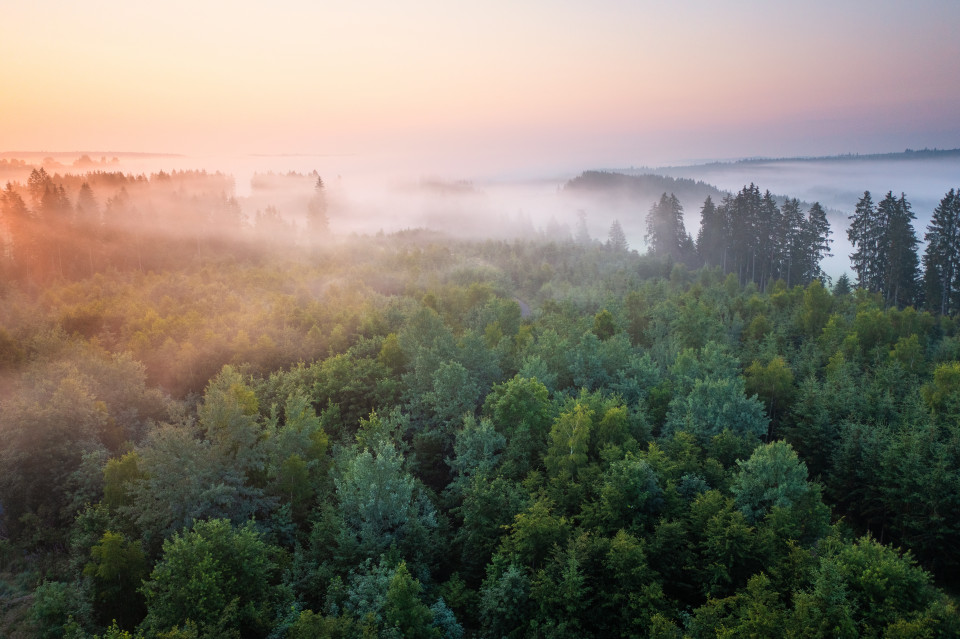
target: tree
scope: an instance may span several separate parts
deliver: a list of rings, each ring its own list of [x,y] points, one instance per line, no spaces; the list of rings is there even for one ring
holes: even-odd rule
[[[545,450],[554,414],[546,386],[534,378],[524,378],[519,375],[503,383],[494,385],[484,404],[484,412],[491,417],[494,427],[507,438],[507,448],[504,454],[504,475],[514,478],[523,478],[531,466],[537,467]]]
[[[403,459],[392,442],[382,441],[372,450],[365,450],[347,458],[334,479],[343,526],[341,533],[341,546],[345,549],[353,549],[360,556],[377,556],[395,543],[409,557],[429,551],[428,530],[436,527],[435,511],[416,480],[403,469]]]
[[[943,315],[955,313],[960,310],[960,193],[951,188],[934,211],[924,238],[927,243],[923,258],[924,272],[924,290],[927,307]]]
[[[612,251],[616,253],[626,253],[629,249],[629,245],[623,229],[618,220],[614,220],[611,225],[608,236],[607,247]]]
[[[788,288],[798,283],[805,283],[805,279],[810,269],[810,254],[805,229],[805,221],[800,208],[800,201],[795,198],[786,198],[782,208],[780,236],[781,240],[781,254],[779,275],[786,283]]]
[[[699,379],[695,381],[692,390],[685,396],[675,397],[670,403],[666,422],[662,434],[668,436],[678,431],[686,431],[694,435],[703,445],[727,428],[740,437],[757,438],[767,435],[769,420],[764,411],[763,404],[755,397],[748,398],[745,393],[743,379],[739,377],[721,379]]]
[[[247,637],[265,636],[273,624],[276,606],[280,602],[279,571],[275,561],[277,550],[264,542],[251,523],[235,529],[226,519],[216,519],[196,523],[190,530],[175,534],[163,543],[163,555],[141,588],[146,598],[148,612],[144,625],[156,634],[193,621],[201,631],[224,630],[238,632]]]
[[[664,191],[658,203],[654,203],[646,217],[647,233],[645,237],[650,254],[661,257],[668,257],[676,261],[686,258],[692,246],[692,240],[685,230],[683,218],[683,209],[677,197],[672,194],[668,196]]]
[[[859,286],[873,292],[880,292],[887,304],[900,307],[913,303],[916,297],[919,268],[917,253],[918,242],[912,223],[915,217],[903,193],[898,200],[890,191],[874,209],[869,190],[859,201],[847,232],[849,241],[857,249],[850,257],[853,269],[857,276]]]
[[[486,578],[481,589],[480,617],[490,636],[503,637],[522,637],[530,621],[531,606],[530,597],[530,578],[528,573],[523,567],[511,562],[506,565],[502,561],[488,564]]]
[[[593,333],[602,341],[606,340],[613,336],[617,331],[613,315],[607,309],[603,309],[594,316]]]
[[[330,231],[329,226],[329,219],[327,213],[328,207],[324,182],[321,176],[318,175],[314,187],[314,191],[307,205],[307,230],[311,237],[315,241],[321,241],[327,239]]]
[[[765,365],[755,360],[745,372],[746,392],[757,396],[766,403],[767,413],[775,423],[779,421],[780,416],[787,410],[794,390],[793,384],[794,376],[788,365],[782,357],[778,356],[773,358]]]
[[[885,275],[883,293],[888,304],[901,308],[914,302],[916,298],[919,267],[917,252],[918,241],[911,221],[916,219],[903,193],[898,200],[890,192],[878,206],[879,215],[888,221],[884,241],[887,257],[884,261],[888,269]]]
[[[262,488],[248,485],[246,473],[237,465],[236,459],[225,450],[207,440],[198,439],[196,430],[190,427],[166,425],[151,433],[142,447],[138,449],[138,466],[144,478],[131,482],[127,490],[130,497],[128,504],[118,510],[132,519],[143,533],[143,540],[150,554],[155,553],[164,539],[174,532],[208,518],[226,518],[238,524],[256,515],[272,510],[276,500],[266,497]]]
[[[820,265],[824,258],[833,256],[829,253],[831,229],[824,210],[819,203],[815,202],[808,211],[807,218],[802,227],[806,250],[805,270],[801,283],[807,283],[815,279],[824,279],[825,275]]]
[[[50,188],[54,186],[52,179],[42,166],[41,168],[32,170],[28,179],[27,187],[35,209],[40,207],[44,194],[49,192]]]
[[[99,622],[104,625],[116,620],[121,628],[131,629],[141,620],[145,612],[144,600],[139,590],[142,580],[148,575],[149,567],[139,541],[130,541],[118,533],[106,531],[98,543],[91,548],[91,560],[84,569],[84,575],[93,579],[95,609]]]
[[[881,267],[880,262],[879,237],[877,227],[876,211],[869,191],[865,191],[863,195],[857,203],[854,214],[849,217],[850,223],[847,230],[848,239],[855,250],[849,257],[858,285],[869,290],[877,290],[875,270]]]
[[[758,447],[748,460],[738,462],[739,471],[736,475],[731,489],[734,495],[737,508],[744,514],[751,523],[759,521],[775,507],[790,508],[804,498],[811,490],[807,480],[807,468],[790,445],[784,441],[776,441]]]
[[[642,525],[664,505],[663,491],[659,483],[659,477],[646,461],[628,454],[624,459],[613,462],[607,470],[603,473],[599,495],[599,516],[608,531],[627,530],[636,525]]]
[[[397,567],[389,585],[386,595],[385,618],[387,626],[397,629],[403,637],[407,637],[415,639],[441,639],[440,629],[433,626],[433,612],[420,599],[422,588],[420,582],[411,576],[405,562],[401,562]]]
[[[593,411],[578,401],[571,411],[561,414],[554,424],[550,432],[551,443],[544,461],[550,475],[564,480],[576,479],[579,469],[586,465],[589,445]]]
[[[701,220],[696,242],[697,252],[704,264],[711,266],[719,266],[723,271],[727,271],[727,262],[729,243],[729,231],[730,221],[726,215],[729,209],[729,197],[725,198],[724,203],[719,207],[714,204],[710,196],[707,196],[701,209]]]

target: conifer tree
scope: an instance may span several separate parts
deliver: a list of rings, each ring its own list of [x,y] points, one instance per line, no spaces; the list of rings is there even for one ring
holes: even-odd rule
[[[329,219],[327,213],[327,203],[325,187],[322,177],[318,175],[314,188],[314,193],[308,202],[308,207],[307,225],[309,233],[313,239],[322,239],[329,235]]]
[[[658,203],[654,203],[646,218],[647,233],[645,237],[650,254],[662,257],[669,257],[675,260],[685,259],[692,248],[692,240],[685,230],[683,218],[683,209],[677,197],[673,194],[667,195],[664,191]]]
[[[960,193],[951,188],[933,213],[924,238],[927,244],[923,258],[924,272],[924,292],[928,308],[942,314],[951,314],[960,310]]]
[[[886,267],[884,282],[884,296],[888,304],[899,307],[915,303],[919,273],[919,262],[917,252],[918,241],[912,222],[915,218],[910,205],[903,193],[898,200],[890,191],[877,208],[884,211],[887,222],[886,232],[883,236],[883,246],[886,252],[885,259],[880,260]]]
[[[627,252],[629,249],[629,245],[624,232],[618,220],[614,220],[610,227],[607,247],[614,252]]]
[[[804,243],[807,249],[806,270],[803,277],[802,283],[806,284],[815,279],[825,279],[826,276],[820,265],[824,258],[833,256],[829,251],[831,241],[828,237],[832,234],[826,214],[819,202],[814,202],[802,227],[803,233],[805,239]]]
[[[780,232],[781,246],[778,276],[784,280],[788,287],[805,281],[806,274],[809,269],[808,264],[809,254],[805,229],[805,221],[800,206],[799,200],[795,198],[786,198],[781,211],[781,225]]]
[[[708,266],[720,266],[725,272],[727,267],[729,236],[729,220],[727,216],[730,198],[726,195],[719,207],[714,204],[711,197],[707,196],[701,209],[701,220],[696,243],[696,251],[701,261]]]
[[[850,222],[847,231],[848,238],[855,251],[850,255],[851,265],[860,287],[871,289],[871,279],[872,271],[877,259],[877,248],[874,241],[874,229],[876,213],[869,190],[865,192],[857,203],[854,214],[849,218]]]

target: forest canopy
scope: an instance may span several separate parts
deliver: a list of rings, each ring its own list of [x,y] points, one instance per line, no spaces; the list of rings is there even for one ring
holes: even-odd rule
[[[204,173],[50,175],[35,169],[26,184],[8,183],[2,192],[3,251],[0,322],[0,632],[12,637],[692,637],[952,637],[960,634],[956,597],[960,560],[960,340],[958,332],[957,197],[948,192],[927,230],[921,257],[906,196],[890,194],[876,205],[865,193],[847,231],[858,253],[849,276],[829,283],[820,268],[832,235],[823,209],[746,186],[740,193],[685,203],[667,190],[635,215],[651,236],[647,253],[631,250],[619,221],[605,243],[583,234],[510,240],[459,240],[426,230],[347,237],[330,233],[336,216],[320,176],[293,176],[308,186],[296,218],[279,207],[251,216],[238,206],[228,176]],[[700,208],[700,229],[685,227],[683,206]],[[262,177],[263,191],[287,178]]]

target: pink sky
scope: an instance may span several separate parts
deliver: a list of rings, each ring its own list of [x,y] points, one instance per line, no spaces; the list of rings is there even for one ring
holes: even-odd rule
[[[339,2],[166,1],[96,0],[82,3],[38,0],[0,6],[0,151],[29,150],[153,151],[200,155],[297,153],[359,155],[446,166],[462,162],[466,170],[543,166],[548,169],[661,164],[708,158],[894,151],[909,147],[960,148],[960,41],[952,31],[960,18],[960,2],[951,0],[808,2],[691,0],[678,2],[538,0],[476,3],[433,0]]]

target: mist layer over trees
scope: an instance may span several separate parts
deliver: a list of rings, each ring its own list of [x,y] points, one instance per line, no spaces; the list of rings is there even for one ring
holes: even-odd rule
[[[848,229],[830,229],[823,208],[746,185],[740,192],[686,200],[667,184],[627,220],[619,209],[604,239],[591,236],[587,211],[569,228],[529,228],[525,238],[461,238],[429,229],[346,235],[336,233],[349,196],[318,174],[263,174],[242,199],[227,175],[204,172],[58,174],[35,168],[3,188],[0,322],[0,633],[13,637],[762,637],[958,636],[960,625],[955,595],[960,564],[960,353],[957,194],[950,190],[931,217],[921,249],[906,195],[862,196]],[[827,284],[821,266],[833,235],[845,232],[858,251],[849,277]],[[472,184],[421,184],[455,198],[475,196]]]

